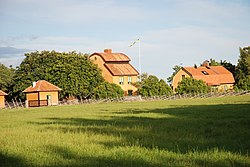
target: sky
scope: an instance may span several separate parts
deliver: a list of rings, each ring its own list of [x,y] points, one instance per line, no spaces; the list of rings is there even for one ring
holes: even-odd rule
[[[211,58],[219,61],[224,59],[236,65],[239,58],[239,47],[250,46],[250,0],[153,0],[125,0],[32,0],[0,0],[0,62],[7,66],[12,65],[17,67],[24,58],[24,53],[35,51],[50,50],[70,52],[68,51],[75,51],[90,54],[96,52],[103,52],[104,49],[111,49],[117,53],[123,53],[127,55],[131,58],[131,63],[139,72],[139,58],[140,58],[142,71],[166,80],[173,72],[172,68],[176,65],[187,66],[193,66]],[[137,43],[131,47],[129,47],[138,37],[141,44]]]

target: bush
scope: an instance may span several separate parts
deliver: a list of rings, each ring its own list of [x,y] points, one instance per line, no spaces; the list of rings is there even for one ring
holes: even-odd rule
[[[208,91],[208,87],[204,81],[202,80],[198,80],[191,78],[187,78],[183,79],[180,83],[179,81],[177,88],[175,90],[176,93],[181,94],[192,94],[203,93],[207,93]]]
[[[122,97],[124,96],[124,92],[119,85],[117,85],[113,83],[109,83],[105,81],[103,82],[98,86],[94,89],[93,93],[93,97],[97,99],[113,98],[117,98]]]
[[[172,90],[170,86],[163,80],[161,79],[160,81],[156,76],[150,75],[144,78],[140,84],[136,84],[140,86],[139,87],[138,91],[140,95],[145,96],[155,96],[164,95],[168,95],[172,94]]]

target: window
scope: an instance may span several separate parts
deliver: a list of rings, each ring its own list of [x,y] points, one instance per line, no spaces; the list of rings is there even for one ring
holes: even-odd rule
[[[201,72],[205,75],[210,75],[205,71],[203,71]]]
[[[124,84],[124,77],[122,76],[120,77],[119,78],[119,84],[122,85]]]
[[[131,84],[132,82],[132,77],[130,76],[128,76],[128,84]]]
[[[182,79],[185,79],[185,75],[182,75]]]

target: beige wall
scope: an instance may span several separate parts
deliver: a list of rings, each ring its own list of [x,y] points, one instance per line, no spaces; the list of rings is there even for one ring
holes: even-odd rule
[[[30,93],[26,93],[26,100],[30,101],[31,100],[47,100],[47,95],[51,95],[51,101],[48,103],[51,105],[57,105],[58,103],[58,91],[53,91],[55,92],[39,92],[39,95],[38,92]],[[38,99],[39,98],[41,99]]]
[[[26,100],[29,100],[27,101],[32,100],[38,100],[38,92],[33,92],[35,93],[26,93]]]
[[[138,89],[134,86],[132,84],[128,84],[128,76],[121,76],[122,77],[124,78],[124,83],[123,85],[119,84],[119,80],[120,76],[118,76],[114,76],[113,79],[113,83],[117,84],[118,85],[124,90],[126,96],[128,94],[128,90],[132,90],[133,92],[133,96],[137,91]],[[132,83],[138,82],[137,81],[137,76],[131,76],[132,78]]]
[[[91,59],[95,65],[96,63],[99,69],[100,67],[102,74],[103,78],[107,81],[111,83],[113,83],[113,77],[109,71],[108,71],[104,65],[105,62],[103,60],[99,55],[94,55],[90,57],[90,61]]]
[[[217,86],[218,93],[219,92],[223,92],[228,90],[232,90],[234,85],[232,84],[225,84]]]
[[[3,108],[5,108],[5,97],[4,96],[0,96],[0,109]]]
[[[51,100],[48,102],[52,105],[58,105],[58,91],[53,91],[55,92],[39,92],[40,100],[47,100],[47,95],[50,95],[51,96]]]
[[[174,76],[172,84],[173,90],[174,92],[177,87],[178,85],[178,83],[182,81],[182,77],[184,74],[185,78],[189,78],[190,76],[190,75],[186,73],[186,72],[181,69],[178,73],[177,71],[177,74]]]

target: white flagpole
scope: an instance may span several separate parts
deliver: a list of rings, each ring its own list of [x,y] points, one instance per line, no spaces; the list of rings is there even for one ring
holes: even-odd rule
[[[140,72],[139,76],[140,75],[139,79],[141,82],[141,47],[140,49],[141,45],[141,40],[140,38],[138,42],[140,43],[138,43],[139,51],[138,50],[139,54],[138,52],[139,56],[139,74]]]

